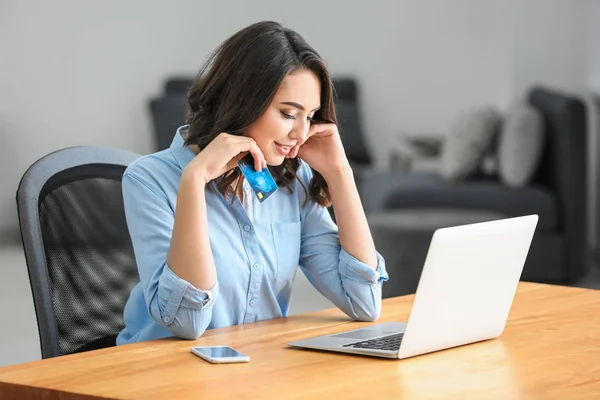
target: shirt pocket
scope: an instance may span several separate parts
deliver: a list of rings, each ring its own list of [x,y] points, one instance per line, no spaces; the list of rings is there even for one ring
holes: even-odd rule
[[[277,267],[276,274],[276,281],[280,282],[293,281],[299,263],[301,239],[301,222],[290,222],[288,223],[272,223],[271,226],[273,236]]]

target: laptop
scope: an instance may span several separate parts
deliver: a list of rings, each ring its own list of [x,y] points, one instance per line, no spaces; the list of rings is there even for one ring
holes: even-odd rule
[[[288,343],[292,347],[349,353],[371,356],[402,359],[499,337],[504,330],[538,220],[537,214],[437,229],[432,236],[408,321],[382,323],[340,333],[309,338]],[[394,279],[402,279],[400,271]]]

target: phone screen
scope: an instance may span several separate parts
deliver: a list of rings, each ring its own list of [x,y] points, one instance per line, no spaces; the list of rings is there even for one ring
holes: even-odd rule
[[[224,346],[217,346],[215,347],[195,347],[194,349],[199,352],[210,358],[221,358],[242,357],[247,357],[241,353],[230,347]]]

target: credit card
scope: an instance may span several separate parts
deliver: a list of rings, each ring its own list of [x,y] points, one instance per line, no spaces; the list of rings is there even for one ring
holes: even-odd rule
[[[268,168],[264,168],[260,171],[256,171],[254,167],[254,159],[250,153],[238,162],[238,166],[255,193],[259,201],[262,202],[279,189]]]

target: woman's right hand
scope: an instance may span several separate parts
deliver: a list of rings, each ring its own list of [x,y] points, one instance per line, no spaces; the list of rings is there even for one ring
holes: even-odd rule
[[[239,160],[245,156],[248,152],[252,154],[255,162],[255,169],[259,171],[266,167],[266,162],[261,150],[253,139],[243,136],[233,135],[225,133],[221,133],[190,162],[184,172],[192,173],[194,175],[199,175],[204,178],[206,183],[232,169],[236,167]]]

